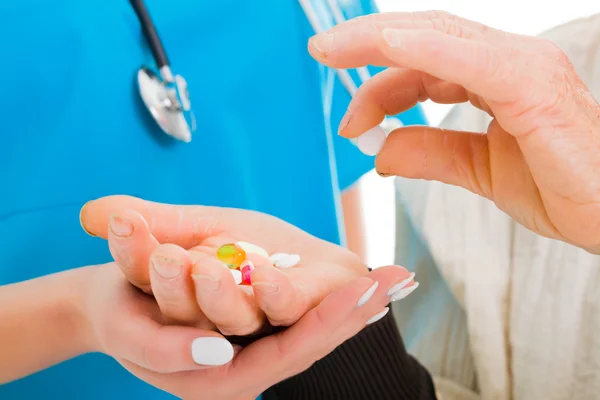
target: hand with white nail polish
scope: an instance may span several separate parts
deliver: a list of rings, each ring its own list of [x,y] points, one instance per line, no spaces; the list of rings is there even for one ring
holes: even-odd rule
[[[213,400],[254,399],[270,387],[309,368],[368,325],[377,323],[389,312],[388,305],[394,293],[414,284],[413,277],[402,267],[382,267],[362,277],[356,278],[335,290],[288,329],[258,340],[244,348],[235,348],[223,337],[213,331],[167,323],[156,300],[130,285],[116,264],[110,263],[67,271],[21,283],[0,287],[0,314],[3,322],[0,326],[0,383],[10,381],[78,355],[100,352],[111,356],[138,378],[178,397],[192,400],[209,399]],[[401,342],[392,341],[390,345],[402,346]]]
[[[380,175],[432,180],[462,187],[489,199],[518,222],[538,234],[570,243],[593,253],[600,252],[600,105],[578,75],[570,60],[560,47],[548,40],[502,32],[444,12],[380,13],[347,21],[310,39],[309,50],[315,59],[330,67],[340,69],[377,65],[390,67],[362,85],[352,100],[340,129],[341,136],[357,140],[371,154],[377,152],[376,167]],[[396,115],[427,99],[445,104],[468,102],[493,117],[486,132],[453,131],[423,126],[411,126],[398,128],[383,141],[379,125],[387,115]]]
[[[87,335],[88,351],[103,352],[113,357],[132,373],[141,379],[180,398],[225,400],[232,399],[254,399],[274,384],[300,373],[367,326],[381,320],[389,311],[388,305],[394,295],[406,287],[416,287],[412,274],[400,267],[383,267],[343,285],[299,319],[294,325],[278,335],[268,336],[236,351],[228,341],[216,333],[195,328],[165,324],[157,303],[150,297],[131,287],[117,266],[112,264],[85,268],[86,275],[81,302]]]
[[[81,224],[88,233],[108,239],[109,247],[116,262],[130,282],[145,292],[154,295],[167,321],[184,325],[216,330],[226,335],[242,336],[262,331],[265,325],[290,326],[338,287],[369,272],[358,256],[343,248],[318,239],[285,222],[265,214],[242,210],[197,206],[176,206],[154,203],[127,196],[111,196],[87,203],[81,211]],[[243,275],[238,271],[230,270],[216,258],[217,248],[228,243],[237,243],[243,247],[254,268],[251,273],[251,286],[238,285]]]
[[[225,365],[233,359],[234,353],[233,346],[219,334],[210,330],[175,325],[169,326],[156,301],[150,297],[131,287],[116,264],[112,263],[83,269],[87,274],[81,302],[89,336],[88,341],[92,351],[102,352],[115,358],[128,369],[152,371],[158,373],[170,373],[193,370]]]
[[[233,346],[219,334],[212,331],[166,323],[155,299],[131,286],[114,262],[103,265],[80,268],[11,285],[0,287],[0,316],[3,322],[0,326],[0,384],[14,380],[73,357],[89,353],[101,352],[114,358],[132,373],[144,381],[180,398],[221,400],[238,399],[254,399],[270,387],[309,368],[368,325],[377,323],[389,312],[388,305],[394,293],[414,284],[413,277],[404,268],[391,266],[380,268],[343,285],[331,293],[314,308],[301,317],[293,326],[277,334],[262,338],[242,349]],[[388,345],[402,347],[401,340],[390,340],[386,332]],[[372,330],[368,337],[377,340]],[[358,366],[348,366],[354,371]],[[332,385],[325,380],[324,385]]]

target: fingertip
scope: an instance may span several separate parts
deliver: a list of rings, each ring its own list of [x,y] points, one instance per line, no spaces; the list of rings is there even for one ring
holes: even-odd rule
[[[410,171],[416,175],[423,167],[423,162],[426,150],[424,144],[424,137],[415,132],[419,129],[412,126],[397,129],[390,133],[386,138],[377,154],[375,161],[375,167],[378,174],[382,176],[400,175],[408,178],[415,177],[408,172]]]
[[[271,265],[270,266],[270,261],[266,264],[254,263],[254,271],[252,271],[252,280],[258,282],[269,282],[274,280],[278,280],[284,273]]]
[[[235,280],[228,267],[218,260],[210,256],[203,254],[199,254],[195,259],[191,268],[191,275],[196,291],[196,297],[200,305],[207,305],[203,302],[207,299],[203,296],[214,295],[217,291],[225,293],[229,289],[235,284]]]
[[[318,61],[323,62],[327,61],[334,47],[335,35],[330,31],[326,31],[313,36],[309,39],[308,44],[308,50],[312,57]]]
[[[278,293],[281,288],[281,284],[287,285],[289,280],[283,272],[272,266],[258,264],[252,272],[252,286],[259,302],[264,300],[265,296],[269,296]]]
[[[258,254],[250,253],[246,255],[246,259],[254,264],[254,266],[261,265],[265,266],[269,266],[273,264],[271,262],[268,258]]]
[[[214,278],[221,278],[227,275],[227,273],[230,269],[228,266],[214,257],[205,253],[197,253],[193,255],[193,263],[191,271],[192,275],[206,275],[210,276]]]
[[[92,207],[93,200],[92,200],[85,203],[80,210],[79,217],[80,226],[81,226],[85,233],[93,237],[94,237],[98,236],[91,230],[93,229],[86,227],[87,223],[89,223],[88,219],[89,219],[88,215],[89,208]]]
[[[129,196],[123,195],[111,195],[86,202],[80,211],[79,216],[80,224],[83,230],[90,236],[97,236],[106,239],[108,236],[108,224],[109,216],[116,211],[124,209],[139,209],[145,202],[144,200]]]

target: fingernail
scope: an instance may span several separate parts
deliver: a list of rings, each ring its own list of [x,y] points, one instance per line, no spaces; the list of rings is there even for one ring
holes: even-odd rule
[[[387,45],[393,48],[401,48],[403,44],[404,34],[403,30],[395,29],[383,29],[382,34],[383,38]]]
[[[394,175],[391,173],[386,173],[377,171],[377,173],[379,176],[384,178],[389,177]]]
[[[391,298],[391,302],[393,302],[401,300],[405,298],[409,295],[415,290],[416,290],[419,285],[418,281],[413,285],[402,289],[398,292]]]
[[[372,297],[378,286],[379,282],[377,281],[362,295],[357,304],[357,308],[361,307],[368,302],[371,297]]]
[[[384,310],[368,319],[366,322],[366,325],[369,325],[380,320],[381,319],[389,312],[389,308],[385,306]]]
[[[162,257],[158,257],[154,256],[151,261],[153,267],[159,276],[166,279],[172,279],[177,277],[181,273],[182,265],[180,261],[170,259],[166,259]]]
[[[213,292],[219,289],[221,285],[221,281],[212,277],[204,275],[195,275],[195,274],[191,276],[195,283],[197,289],[203,292]]]
[[[410,273],[409,277],[405,279],[391,287],[387,294],[389,296],[393,296],[398,292],[404,288],[414,279],[415,275],[415,273]]]
[[[309,45],[314,47],[317,50],[323,54],[323,56],[327,56],[327,54],[334,50],[334,44],[335,36],[333,32],[328,31],[316,35],[312,37],[309,41]]]
[[[352,117],[352,114],[348,111],[347,111],[340,123],[338,130],[338,135],[342,133],[343,131],[348,125]]]
[[[109,227],[112,233],[116,236],[120,238],[126,238],[130,237],[133,233],[134,228],[131,222],[121,217],[117,216],[110,216]]]
[[[195,363],[200,365],[215,366],[225,365],[233,359],[234,353],[233,347],[227,340],[216,337],[202,337],[194,340],[191,347],[192,357]]]
[[[93,237],[97,236],[94,234],[85,226],[84,221],[84,216],[88,206],[94,201],[92,200],[93,201],[89,201],[83,205],[80,211],[79,218],[80,225],[84,231],[85,232],[89,235]]]
[[[264,295],[270,295],[278,292],[279,290],[279,285],[274,283],[268,282],[253,282],[252,287],[257,291]]]
[[[378,125],[365,132],[357,138],[357,145],[360,150],[365,154],[370,156],[374,156],[378,154],[384,146],[386,138],[385,131]]]

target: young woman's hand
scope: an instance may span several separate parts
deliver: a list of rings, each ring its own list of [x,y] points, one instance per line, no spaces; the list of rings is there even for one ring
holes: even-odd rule
[[[167,325],[158,305],[152,297],[133,287],[114,263],[87,268],[86,286],[77,306],[81,311],[86,328],[81,330],[89,336],[81,341],[89,343],[89,351],[102,352],[112,356],[136,376],[150,384],[184,399],[254,399],[269,387],[303,371],[372,322],[383,316],[397,284],[408,277],[408,271],[399,267],[383,267],[343,285],[303,316],[291,327],[280,333],[263,338],[242,349],[232,346],[227,340],[217,333],[192,327]]]

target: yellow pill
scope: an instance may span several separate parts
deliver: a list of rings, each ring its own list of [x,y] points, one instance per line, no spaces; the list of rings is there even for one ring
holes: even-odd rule
[[[246,260],[246,252],[240,247],[233,244],[226,244],[217,249],[217,258],[231,269],[238,269],[242,263]]]

